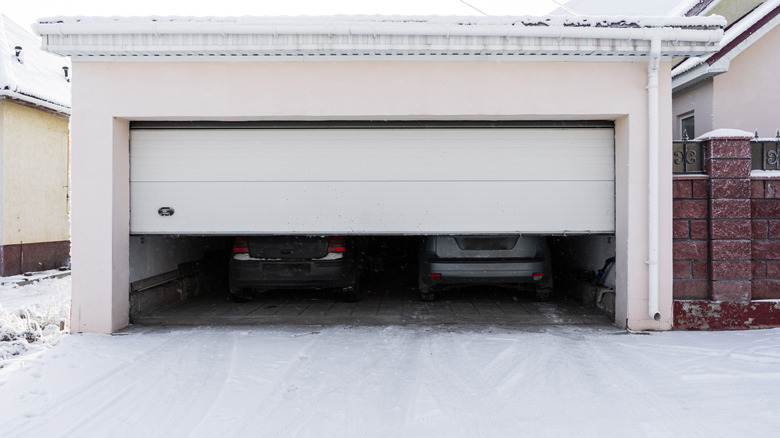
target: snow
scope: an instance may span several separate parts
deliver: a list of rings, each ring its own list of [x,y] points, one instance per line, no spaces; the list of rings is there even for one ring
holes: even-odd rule
[[[700,436],[705,437],[774,436],[780,422],[780,329],[726,332],[631,333],[608,326],[551,327],[421,326],[318,326],[157,328],[136,326],[116,335],[76,334],[0,361],[0,435],[5,436],[163,436],[167,437],[276,436],[357,437],[370,436],[560,436],[601,437]],[[21,287],[2,286],[0,303],[31,306],[30,301],[43,301],[36,312],[58,307],[69,294],[69,277]]]
[[[761,170],[755,169],[751,171],[750,176],[754,178],[780,178],[780,170]]]
[[[530,27],[609,27],[626,28],[631,27],[646,28],[667,27],[671,28],[720,27],[725,26],[725,20],[721,17],[673,17],[642,15],[611,15],[606,14],[590,16],[418,16],[372,15],[296,16],[191,17],[181,16],[113,17],[88,17],[84,16],[68,17],[61,16],[40,18],[35,28],[40,33],[45,25],[80,25],[87,33],[90,26],[122,26],[114,31],[118,33],[124,32],[121,27],[131,27],[153,24],[160,33],[174,33],[177,25],[196,25],[204,32],[210,26],[248,26],[313,28],[347,26],[367,26],[385,28],[413,25],[423,32],[427,30],[453,26],[506,27],[525,26]]]
[[[37,351],[44,347],[56,344],[67,330],[70,311],[70,277],[55,279],[43,279],[43,277],[54,275],[59,271],[47,271],[28,278],[22,276],[4,277],[0,283],[0,366],[11,357],[29,351]],[[19,281],[33,281],[33,283],[25,286],[18,286]]]
[[[713,138],[753,138],[755,134],[746,131],[735,129],[722,128],[711,131],[699,136],[694,140],[699,141],[707,140]]]
[[[641,335],[608,328],[559,327],[528,329],[489,327],[298,327],[256,328],[203,327],[187,329],[136,328],[121,335],[67,335],[56,347],[14,359],[0,371],[0,428],[6,436],[145,436],[188,437],[235,436],[452,436],[577,436],[582,437],[639,436],[774,436],[780,424],[780,330],[737,332],[676,332]]]
[[[565,8],[563,7],[553,10],[550,14],[557,15],[571,15],[572,12],[581,15],[631,15],[664,16],[669,15],[679,7],[681,0],[633,0],[629,1],[621,0],[570,0],[564,3]]]
[[[40,49],[41,43],[40,39],[32,35],[3,15],[0,15],[0,93],[38,105],[44,106],[66,114],[70,114],[70,84],[66,79],[62,68],[71,66],[70,59],[45,52]],[[17,59],[15,47],[23,47]]]
[[[777,7],[780,6],[780,0],[768,0],[757,7],[746,16],[733,24],[726,30],[720,43],[721,47],[725,47],[735,39],[744,33],[755,24]],[[716,55],[713,54],[701,57],[692,57],[673,68],[673,77],[686,72],[706,62],[710,57]],[[780,19],[775,19],[764,26],[767,30],[773,28],[780,20]],[[743,42],[741,47],[731,49],[737,51],[731,55],[733,57],[740,53],[746,46]]]

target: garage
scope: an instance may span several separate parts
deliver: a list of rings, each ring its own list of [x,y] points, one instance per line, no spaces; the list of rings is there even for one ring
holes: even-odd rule
[[[614,130],[611,122],[412,122],[180,123],[134,122],[130,131],[130,233],[145,237],[144,244],[131,247],[131,275],[141,280],[151,269],[138,269],[136,265],[148,266],[155,258],[146,239],[177,236],[167,241],[165,252],[203,249],[187,258],[205,257],[211,247],[225,247],[230,241],[215,236],[278,235],[350,235],[349,246],[358,247],[360,290],[354,296],[365,302],[349,309],[354,318],[339,316],[313,320],[305,315],[291,321],[314,323],[366,321],[405,323],[419,318],[420,308],[409,309],[419,298],[416,283],[419,236],[439,234],[475,235],[581,235],[614,233]],[[447,313],[433,305],[427,310],[428,320],[486,322],[541,322],[528,297],[520,291],[484,286],[445,291]],[[277,309],[288,307],[311,314],[313,301],[329,309],[339,305],[339,295],[290,289],[284,291],[268,290],[252,296],[263,307],[271,306],[273,318],[239,317],[239,322],[278,321]],[[135,321],[155,321],[157,299],[142,304],[139,297],[165,294],[165,287],[150,292],[131,294],[131,318]],[[454,302],[483,310],[475,315],[451,310]],[[224,298],[225,282],[215,283],[210,298]],[[369,317],[379,306],[389,310],[379,319]],[[503,319],[484,319],[478,316],[501,311]],[[214,322],[215,317],[195,318],[190,311],[185,316],[201,322]],[[307,265],[305,271],[294,275],[315,278]],[[258,262],[256,271],[277,267]],[[521,313],[514,304],[522,299],[526,308]]]
[[[72,58],[74,105],[72,127],[73,331],[113,332],[130,323],[130,292],[181,281],[214,253],[230,248],[231,235],[343,235],[377,240],[402,239],[411,246],[420,236],[504,234],[546,236],[556,239],[572,271],[597,272],[613,256],[615,324],[637,330],[664,330],[672,327],[672,237],[671,162],[671,127],[661,122],[671,118],[671,59],[712,53],[723,33],[720,20],[679,18],[595,20],[585,17],[295,17],[82,19],[61,17],[37,24],[46,50]],[[172,292],[187,296],[188,287],[174,287]]]
[[[537,234],[614,233],[614,132],[610,122],[556,123],[554,128],[541,123],[421,123],[417,125],[384,123],[259,124],[202,124],[183,129],[175,124],[133,123],[130,134],[130,158],[131,234],[402,234],[467,234],[532,233]]]

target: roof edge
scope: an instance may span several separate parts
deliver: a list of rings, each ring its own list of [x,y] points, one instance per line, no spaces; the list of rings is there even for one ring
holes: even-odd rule
[[[7,99],[16,102],[53,114],[68,118],[71,116],[71,107],[68,107],[44,100],[9,90],[0,90],[0,100]]]
[[[283,17],[195,18],[191,17],[67,18],[41,19],[34,29],[42,36],[44,49],[57,54],[93,59],[143,57],[215,58],[220,57],[281,59],[305,56],[395,58],[411,56],[418,58],[449,56],[460,59],[477,56],[566,56],[606,58],[610,55],[627,56],[646,56],[651,40],[662,40],[662,56],[679,56],[709,54],[718,49],[726,21],[721,17],[470,17],[396,17],[334,16],[330,17]]]
[[[729,30],[724,35],[721,49],[706,57],[686,60],[676,66],[672,71],[673,83],[675,77],[683,75],[690,76],[689,72],[696,71],[707,73],[709,69],[702,69],[700,65],[705,64],[710,66],[717,65],[728,67],[729,62],[780,23],[780,0],[771,0],[764,3],[752,11],[746,18],[753,14],[752,20],[746,27],[733,29],[733,36]]]

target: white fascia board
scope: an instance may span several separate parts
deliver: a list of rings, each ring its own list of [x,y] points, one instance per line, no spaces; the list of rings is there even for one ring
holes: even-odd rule
[[[712,19],[679,20],[678,27],[642,27],[479,25],[392,23],[364,23],[325,25],[316,22],[308,26],[295,25],[288,20],[282,25],[193,22],[135,22],[121,23],[87,22],[83,24],[66,22],[40,22],[35,29],[42,35],[44,49],[57,54],[79,58],[131,57],[135,58],[182,57],[212,58],[271,57],[277,59],[305,57],[349,58],[353,57],[395,59],[400,56],[424,59],[445,56],[461,58],[476,57],[563,56],[598,57],[614,55],[647,57],[650,39],[662,40],[662,53],[665,57],[708,54],[716,50],[722,35],[722,18]]]
[[[343,35],[339,36],[319,35],[282,36],[266,35],[214,35],[192,34],[148,35],[143,34],[125,35],[80,35],[76,37],[44,34],[43,45],[46,50],[65,56],[82,57],[223,57],[275,57],[282,58],[292,56],[323,57],[373,57],[394,58],[400,55],[437,58],[442,55],[461,57],[486,56],[510,57],[531,55],[597,57],[615,55],[647,57],[651,33],[644,32],[627,38],[612,38],[610,34],[592,38],[568,37],[478,36],[421,36],[417,35],[391,36]],[[662,42],[662,53],[666,57],[713,53],[718,47],[719,31],[704,31],[709,33],[701,42],[676,38]]]

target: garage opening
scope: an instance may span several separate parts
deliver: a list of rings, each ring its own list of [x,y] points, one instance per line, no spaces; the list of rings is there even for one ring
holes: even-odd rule
[[[534,305],[534,295],[506,293],[506,284],[448,287],[438,300],[420,294],[421,255],[433,239],[440,250],[448,244],[459,251],[509,250],[509,246],[549,252],[555,276],[565,280],[555,287],[557,296],[571,298],[581,278],[614,244],[614,136],[611,122],[567,122],[267,123],[164,123],[138,122],[131,124],[131,316],[134,320],[166,302],[202,295],[221,298],[237,287],[229,281],[236,250],[247,260],[270,259],[267,245],[260,249],[256,239],[274,237],[279,259],[308,245],[320,268],[343,257],[344,246],[360,254],[356,267],[362,297],[350,312],[361,306],[382,314],[381,306],[413,307],[410,318],[426,319],[426,311],[441,306],[472,308],[477,315],[489,313],[500,320],[503,311],[497,298]],[[302,298],[289,312],[310,313],[331,305],[322,291],[300,290],[275,295],[271,288],[264,299]],[[527,278],[550,278],[538,267]],[[273,315],[279,305],[266,303],[269,308],[257,309]],[[292,269],[307,273],[311,268],[299,262]],[[430,271],[429,278],[451,274]],[[521,256],[530,260],[537,256],[530,253]],[[393,317],[376,319],[392,323]],[[604,246],[594,254],[593,246]]]
[[[602,324],[614,319],[614,263],[600,265],[601,261],[614,257],[614,239],[610,236],[542,236],[549,244],[553,286],[552,295],[541,301],[535,296],[534,285],[510,282],[445,284],[438,290],[433,300],[423,300],[420,288],[420,254],[427,236],[357,236],[352,239],[359,248],[359,283],[356,300],[346,299],[339,288],[322,288],[298,287],[253,289],[250,300],[238,301],[230,298],[228,260],[232,255],[233,236],[131,236],[131,253],[133,280],[131,287],[131,322],[143,324],[189,325],[219,324],[228,325],[284,324],[321,325],[448,324],[503,325]],[[163,266],[166,271],[156,275],[148,275]]]

